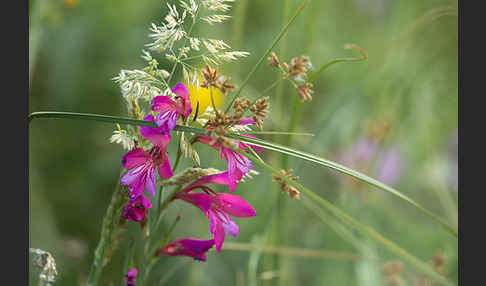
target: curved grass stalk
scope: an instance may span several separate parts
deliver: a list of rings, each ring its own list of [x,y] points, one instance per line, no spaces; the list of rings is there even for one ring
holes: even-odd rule
[[[316,136],[312,133],[296,132],[277,131],[241,131],[243,132],[233,133],[236,134],[257,134],[266,135],[281,135],[300,136]]]
[[[228,132],[227,136],[238,140],[244,143],[250,144],[262,147],[266,149],[275,151],[319,164],[355,178],[378,188],[408,203],[433,219],[440,224],[447,230],[457,238],[458,237],[457,230],[446,223],[434,214],[403,194],[396,190],[372,178],[354,170],[348,168],[332,161],[321,158],[312,154],[297,150],[274,143],[258,139],[251,138]],[[28,115],[29,123],[36,118],[65,118],[87,120],[92,120],[105,122],[138,125],[152,127],[158,126],[152,122],[127,118],[92,114],[75,113],[65,112],[35,112]],[[206,130],[185,126],[177,125],[174,130],[189,132],[197,134],[206,134]]]
[[[362,49],[356,45],[352,44],[347,44],[343,47],[346,49],[353,49],[358,51],[361,53],[361,57],[343,58],[336,58],[323,65],[316,71],[312,73],[309,77],[307,81],[310,82],[314,81],[317,76],[318,75],[323,71],[332,65],[337,63],[344,62],[357,62],[366,60],[368,57],[366,52]]]
[[[228,136],[239,140],[244,143],[255,145],[260,147],[296,157],[302,159],[322,165],[353,177],[359,180],[367,183],[397,197],[413,206],[427,215],[443,226],[443,227],[457,238],[458,234],[456,229],[449,225],[440,218],[410,198],[396,190],[372,178],[354,170],[348,168],[332,161],[304,152],[300,151],[274,143],[252,138],[241,136],[230,135]]]
[[[293,16],[282,29],[278,36],[275,39],[270,47],[269,47],[249,73],[243,82],[234,95],[232,99],[226,109],[224,113],[226,114],[229,110],[242,91],[244,87],[248,84],[249,80],[264,61],[269,53],[273,50],[276,45],[285,34],[290,26],[294,21],[301,11],[311,0],[303,0],[299,6],[296,10],[295,14]]]
[[[301,191],[308,196],[320,206],[324,208],[337,218],[347,225],[363,234],[372,238],[381,244],[393,253],[401,257],[411,265],[421,272],[425,273],[437,282],[443,285],[455,285],[436,272],[426,263],[409,253],[407,251],[379,233],[369,226],[361,223],[333,204],[296,182],[281,174],[278,170],[267,164],[258,160],[257,158],[245,151],[234,149],[236,151],[252,160],[256,164],[265,169],[294,187]]]
[[[97,285],[99,279],[102,271],[117,245],[116,241],[119,237],[124,229],[125,223],[124,225],[125,219],[114,219],[121,217],[123,208],[128,201],[128,197],[127,192],[124,192],[120,183],[119,182],[112,196],[112,198],[102,223],[100,239],[96,248],[88,279],[88,286],[93,286]]]
[[[301,248],[279,247],[269,245],[271,246],[264,246],[260,251],[264,253],[269,253],[287,256],[304,257],[308,257],[326,259],[340,260],[349,261],[347,260],[354,261],[364,258],[357,254],[348,252],[326,251],[311,249]],[[223,246],[222,250],[245,251],[250,251],[256,248],[252,243],[224,242],[226,243]]]

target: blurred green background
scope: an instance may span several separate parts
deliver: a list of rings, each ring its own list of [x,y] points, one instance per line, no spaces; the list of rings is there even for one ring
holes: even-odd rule
[[[293,137],[292,147],[331,159],[385,181],[457,227],[457,191],[458,52],[457,1],[314,0],[306,7],[275,50],[284,62],[295,56],[308,55],[316,68],[336,57],[358,56],[356,52],[342,49],[345,43],[355,43],[367,51],[369,58],[363,62],[336,64],[320,74],[314,85],[313,101],[301,103],[296,131],[314,133],[315,137]],[[208,253],[208,262],[200,263],[186,257],[164,258],[157,267],[157,275],[166,280],[166,285],[349,285],[390,285],[383,273],[383,263],[399,259],[374,242],[353,232],[343,235],[339,224],[331,217],[322,221],[302,203],[282,195],[268,173],[262,172],[236,192],[253,205],[259,215],[254,219],[237,219],[241,236],[226,238],[227,247],[219,255],[213,250]],[[68,111],[127,116],[119,87],[111,80],[122,69],[134,69],[144,67],[141,51],[148,42],[149,24],[162,20],[166,13],[165,1],[91,0],[31,0],[29,6],[30,20],[29,39],[30,111]],[[51,252],[57,261],[58,285],[85,285],[94,250],[99,238],[102,219],[121,170],[122,147],[108,142],[115,125],[105,123],[69,120],[37,120],[29,127],[30,246]],[[288,163],[301,183],[384,235],[427,263],[437,254],[445,258],[444,275],[457,284],[458,256],[457,240],[429,218],[403,202],[336,172],[307,162],[289,158]],[[238,85],[269,46],[300,1],[287,0],[263,1],[237,0],[231,12],[233,18],[221,26],[198,25],[198,31],[229,43],[234,49],[248,51],[251,56],[233,64],[227,64],[221,68]],[[182,203],[176,203],[168,209],[170,218],[182,213],[182,218],[171,238],[178,239],[186,236],[208,238],[208,222],[197,209]],[[265,123],[265,130],[287,130],[297,92],[285,81],[278,88],[283,93],[279,101],[276,97],[277,89],[271,92],[271,116]],[[100,285],[121,285],[123,255],[130,237],[137,237],[140,231],[138,225],[130,224],[120,247],[104,271]],[[231,242],[310,249],[317,255],[281,255],[278,264],[273,253],[233,249]],[[265,64],[258,71],[242,94],[254,98],[277,78],[277,74]],[[225,161],[217,159],[217,153],[200,144],[202,166],[225,169]],[[420,285],[414,268],[406,264],[400,276],[404,285]],[[267,150],[262,158],[276,166],[282,166],[282,156]],[[326,255],[326,251],[360,255],[360,259],[347,259]],[[287,143],[286,136],[261,136],[279,143]],[[283,211],[276,217],[276,201],[283,196]],[[30,283],[37,283],[38,270],[31,267]],[[168,149],[171,159],[175,158],[176,143],[172,142]],[[281,226],[280,235],[275,227],[277,220]],[[161,67],[168,63],[161,58]],[[187,159],[183,166],[191,166]]]

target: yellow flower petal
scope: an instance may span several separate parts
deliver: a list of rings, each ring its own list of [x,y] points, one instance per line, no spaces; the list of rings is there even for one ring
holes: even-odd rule
[[[201,87],[200,86],[203,82],[203,77],[199,74],[199,80],[194,83],[194,86],[191,81],[187,87],[189,91],[190,96],[190,100],[192,108],[192,114],[194,114],[196,110],[197,104],[199,101],[199,108],[198,117],[205,112],[208,106],[212,106],[211,100],[210,89]],[[225,97],[221,91],[217,88],[213,88],[213,96],[216,108],[219,110],[224,107],[224,103]]]

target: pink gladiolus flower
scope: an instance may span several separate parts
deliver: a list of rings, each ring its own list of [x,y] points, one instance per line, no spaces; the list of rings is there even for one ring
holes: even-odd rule
[[[198,135],[194,141],[199,142],[209,145],[215,149],[220,151],[220,158],[225,158],[228,164],[228,174],[230,179],[229,184],[229,188],[230,192],[233,192],[238,184],[238,181],[241,180],[244,175],[250,172],[250,169],[254,167],[249,159],[237,152],[230,148],[224,146],[209,136],[207,135]],[[258,152],[262,152],[263,148],[258,146],[250,145],[235,141],[234,141],[234,147],[244,150],[251,147]],[[239,123],[241,125],[245,125],[254,123],[253,119],[246,119]],[[251,138],[255,138],[254,136],[246,134],[241,134]]]
[[[126,286],[135,286],[135,278],[137,275],[137,270],[135,268],[131,268],[125,276],[126,284]]]
[[[161,128],[141,127],[140,131],[143,137],[151,141],[154,145],[148,154],[141,148],[135,149],[125,154],[122,158],[122,163],[125,168],[130,169],[121,179],[121,183],[124,185],[128,185],[130,189],[130,195],[132,199],[138,197],[146,189],[148,193],[154,196],[155,194],[155,171],[157,167],[160,178],[168,178],[173,176],[167,152],[166,151],[166,147],[171,138],[170,134],[163,132]],[[153,121],[153,115],[148,115],[143,119],[149,121]]]
[[[176,94],[176,99],[180,99],[179,103],[175,101],[168,96],[158,96],[154,98],[151,105],[151,109],[154,111],[160,111],[155,120],[155,123],[160,127],[163,132],[168,132],[175,128],[179,115],[181,115],[185,118],[189,116],[192,110],[189,98],[189,92],[185,85],[181,83],[177,83],[173,89],[172,92]]]
[[[205,253],[214,246],[214,239],[208,240],[202,240],[190,238],[185,238],[170,243],[166,245],[162,248],[157,251],[156,255],[181,256],[187,256],[192,257],[196,260],[202,261],[206,261],[206,257]]]
[[[125,206],[125,208],[123,212],[123,217],[130,221],[134,221],[137,222],[145,220],[149,210],[152,206],[152,205],[149,199],[142,194],[141,194],[135,198],[131,199],[129,203]]]
[[[217,252],[220,252],[226,234],[237,236],[239,235],[239,229],[237,224],[232,220],[231,216],[243,218],[256,216],[256,212],[248,202],[238,196],[226,193],[216,193],[210,188],[205,185],[210,183],[225,184],[229,184],[231,180],[227,172],[218,174],[210,175],[202,178],[180,191],[175,197],[183,200],[201,209],[209,219],[210,227],[210,233],[213,234]],[[198,188],[203,190],[207,193],[194,193],[190,191]]]

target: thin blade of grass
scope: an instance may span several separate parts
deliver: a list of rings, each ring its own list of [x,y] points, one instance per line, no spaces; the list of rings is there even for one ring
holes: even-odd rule
[[[436,272],[427,264],[411,254],[390,240],[379,233],[369,226],[361,223],[333,204],[296,182],[281,174],[278,170],[267,164],[259,161],[256,157],[242,150],[234,150],[249,158],[254,163],[275,175],[290,185],[296,188],[307,195],[321,207],[329,211],[334,216],[350,227],[375,240],[384,246],[391,252],[407,261],[411,265],[437,282],[443,285],[455,285]]]
[[[357,254],[348,252],[326,251],[312,249],[300,248],[296,248],[276,246],[266,245],[261,250],[261,252],[281,255],[301,257],[311,257],[316,258],[327,259],[353,261],[363,258]],[[246,251],[250,251],[256,248],[252,243],[225,242],[222,249],[225,250]]]
[[[353,177],[361,181],[365,182],[397,197],[418,209],[436,221],[457,238],[458,237],[457,230],[446,223],[434,214],[403,194],[396,190],[372,178],[354,170],[348,168],[332,161],[301,151],[296,150],[282,145],[254,138],[243,136],[236,134],[228,133],[227,136],[238,140],[244,143],[250,144],[292,156],[322,165]],[[92,114],[64,112],[35,112],[30,114],[28,118],[29,124],[33,119],[40,118],[65,118],[85,120],[92,120],[104,122],[119,123],[145,126],[152,127],[157,127],[156,123],[146,121],[120,117]],[[177,125],[174,130],[189,132],[196,134],[206,134],[206,130],[187,126]]]
[[[382,190],[406,202],[427,215],[443,226],[447,230],[456,237],[458,236],[457,231],[437,216],[410,198],[398,191],[370,177],[332,161],[319,157],[312,154],[297,150],[271,142],[263,141],[265,140],[251,138],[237,135],[230,135],[228,136],[241,141],[241,142],[265,148],[266,149],[275,151],[302,159],[319,164],[332,169],[351,176],[361,181],[365,182]]]
[[[246,85],[248,84],[249,80],[265,60],[268,55],[274,48],[280,40],[286,33],[291,24],[292,24],[301,11],[311,0],[303,0],[299,6],[296,10],[295,14],[293,16],[282,29],[278,36],[275,39],[270,47],[269,47],[249,73],[241,85],[235,93],[232,99],[226,109],[224,113],[227,113]]]

